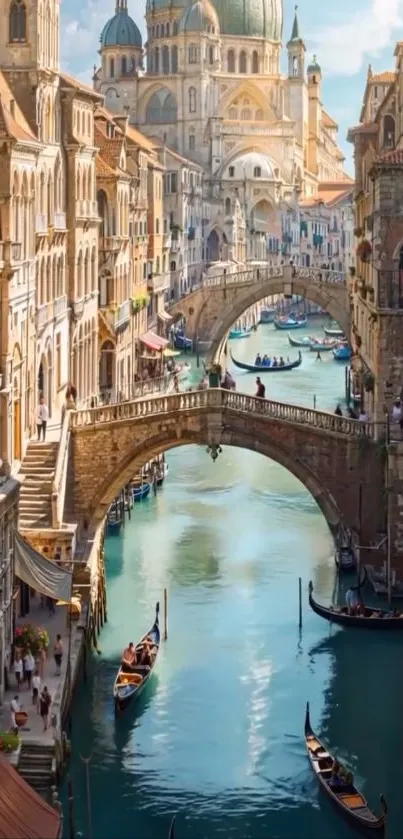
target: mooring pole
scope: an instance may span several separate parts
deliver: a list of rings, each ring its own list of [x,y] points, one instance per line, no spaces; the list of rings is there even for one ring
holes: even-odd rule
[[[303,578],[299,577],[299,628],[301,631],[302,627],[302,579]]]
[[[168,636],[167,629],[167,588],[164,588],[164,640],[166,641]]]

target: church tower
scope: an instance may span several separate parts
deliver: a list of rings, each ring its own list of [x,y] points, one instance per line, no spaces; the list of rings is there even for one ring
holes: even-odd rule
[[[320,94],[320,84],[322,77],[320,65],[317,63],[316,56],[313,56],[313,60],[307,69],[308,79],[309,120],[308,158],[307,161],[309,171],[316,176],[319,170],[319,150],[320,128],[321,113]]]
[[[295,5],[295,11],[291,37],[287,44],[288,64],[288,117],[295,122],[296,130],[296,137],[299,143],[304,147],[307,139],[308,107],[308,100],[304,74],[305,76],[305,54],[306,50],[304,42],[300,35],[298,18],[297,13],[298,7]]]

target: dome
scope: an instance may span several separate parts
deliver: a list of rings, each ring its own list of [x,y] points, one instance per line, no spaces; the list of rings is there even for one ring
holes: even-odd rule
[[[184,12],[179,23],[179,32],[199,32],[212,31],[217,34],[219,33],[219,22],[217,13],[209,0],[195,0]]]
[[[142,47],[142,39],[140,31],[128,13],[125,0],[118,0],[115,15],[105,24],[100,37],[101,47],[121,46],[124,47]]]
[[[321,73],[321,68],[319,64],[317,62],[316,57],[314,54],[312,62],[308,65],[307,72],[310,73]]]
[[[214,0],[214,6],[218,14],[220,25],[221,34],[240,36],[254,36],[280,42],[282,34],[282,0]]]
[[[276,180],[276,175],[274,170],[275,164],[264,154],[256,152],[246,152],[233,159],[227,167],[224,173],[224,178],[229,178],[239,180],[258,178],[270,180]],[[230,174],[228,169],[234,169],[236,172]]]

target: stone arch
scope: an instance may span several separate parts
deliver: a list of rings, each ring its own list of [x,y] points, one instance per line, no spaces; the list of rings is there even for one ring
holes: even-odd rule
[[[103,189],[99,189],[97,193],[98,216],[101,220],[100,229],[100,236],[105,237],[109,235],[109,210],[108,201],[106,193]]]
[[[173,124],[177,122],[177,117],[178,113],[177,102],[175,96],[169,88],[165,87],[160,87],[152,93],[143,106],[144,110],[144,119],[146,123],[155,125],[164,124]]]
[[[105,340],[100,347],[99,366],[99,386],[101,394],[110,394],[113,390],[115,386],[115,372],[116,344],[111,340]]]
[[[229,108],[240,100],[247,99],[249,104],[245,107],[252,107],[262,110],[264,115],[264,119],[274,118],[274,115],[263,93],[253,81],[248,80],[248,82],[243,82],[237,87],[229,89],[220,100],[219,115],[225,118]],[[239,101],[239,109],[243,103]],[[267,154],[267,147],[264,152]],[[265,148],[262,145],[262,150]]]
[[[392,114],[389,113],[384,116],[382,121],[383,137],[383,146],[387,148],[394,148],[395,144],[395,120]]]

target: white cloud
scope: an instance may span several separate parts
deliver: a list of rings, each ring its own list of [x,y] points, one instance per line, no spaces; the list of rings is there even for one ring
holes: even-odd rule
[[[384,49],[391,47],[398,34],[397,30],[402,26],[403,16],[403,0],[374,0],[348,17],[344,4],[340,10],[343,14],[343,20],[339,23],[335,22],[331,25],[326,25],[317,28],[310,32],[309,41],[317,55],[322,68],[329,73],[349,76],[359,72],[365,62],[372,58],[376,58]],[[391,66],[393,59],[388,62]]]
[[[104,25],[113,14],[114,8],[112,0],[89,0],[84,3],[82,8],[73,18],[71,11],[62,16],[61,39],[61,50],[62,64],[73,69],[85,61],[85,66],[90,61],[98,63],[99,38]]]

